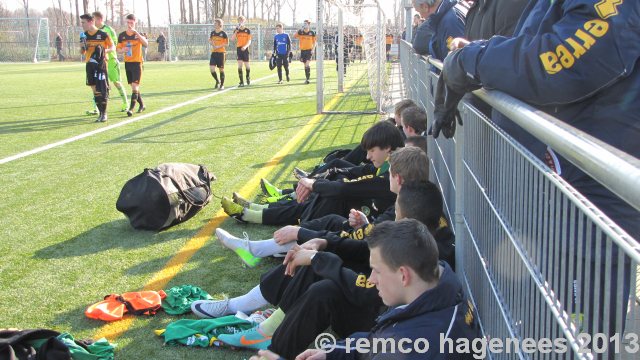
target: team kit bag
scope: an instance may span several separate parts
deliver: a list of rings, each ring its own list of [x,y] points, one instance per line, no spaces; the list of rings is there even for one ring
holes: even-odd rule
[[[146,168],[142,173],[131,179],[124,185],[116,204],[117,210],[125,214],[134,228],[138,229],[159,231],[185,221],[197,214],[202,208],[208,204],[212,194],[211,189],[211,182],[217,179],[205,166],[183,163],[165,163],[153,169]]]

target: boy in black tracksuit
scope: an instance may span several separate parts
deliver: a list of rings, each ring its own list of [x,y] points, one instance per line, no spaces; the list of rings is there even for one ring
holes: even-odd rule
[[[298,224],[302,221],[314,219],[330,214],[346,214],[353,208],[361,210],[368,215],[375,216],[392,205],[395,200],[395,196],[388,188],[389,180],[387,156],[396,149],[403,146],[403,141],[400,133],[397,128],[387,122],[378,122],[364,133],[361,144],[363,148],[367,150],[367,157],[373,162],[371,164],[345,169],[340,169],[338,180],[316,179],[301,179],[296,190],[298,202],[279,203],[268,205],[261,205],[251,204],[249,208],[236,204],[226,197],[222,201],[222,206],[227,214],[241,221],[274,225]]]
[[[286,260],[290,265],[276,267],[261,277],[260,292],[267,302],[278,305],[285,315],[283,321],[273,334],[270,349],[288,358],[292,358],[307,347],[315,337],[329,326],[342,337],[354,331],[363,331],[371,328],[383,305],[375,289],[366,281],[369,274],[369,250],[365,241],[349,239],[335,242],[331,247],[337,253],[309,250],[315,246],[296,248],[288,253]],[[397,200],[398,215],[416,218],[427,224],[432,232],[437,228],[442,210],[442,197],[436,185],[422,181],[403,185]],[[240,333],[233,336],[241,339],[244,333]],[[310,265],[301,267],[296,271],[295,266]],[[295,272],[295,276],[288,276]],[[220,339],[226,341],[234,339]]]

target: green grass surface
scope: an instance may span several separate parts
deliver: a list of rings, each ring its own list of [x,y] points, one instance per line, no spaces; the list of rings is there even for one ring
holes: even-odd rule
[[[315,85],[302,85],[304,73],[297,63],[293,68],[291,85],[276,85],[274,76],[248,88],[233,90],[181,108],[154,116],[40,153],[0,165],[5,182],[0,191],[0,327],[32,328],[41,327],[70,332],[77,338],[92,338],[104,323],[85,318],[84,309],[107,294],[140,290],[166,263],[221,208],[216,198],[199,214],[188,222],[159,233],[132,230],[123,215],[116,211],[115,203],[122,185],[145,168],[165,162],[184,162],[204,164],[219,177],[213,188],[216,195],[228,195],[240,188],[315,115]],[[82,64],[1,64],[0,72],[0,159],[107,125],[93,123],[93,117],[82,115],[89,107],[90,92],[84,84],[84,69]],[[237,256],[224,248],[213,237],[191,259],[168,286],[191,284],[200,286],[212,294],[240,295],[258,283],[260,275],[277,261],[267,260],[254,269],[245,269]],[[331,115],[325,117],[267,177],[281,187],[294,182],[291,173],[294,166],[310,169],[330,150],[353,146],[377,117],[371,115]],[[145,64],[142,92],[150,112],[211,93],[212,80],[205,62]],[[195,349],[165,346],[152,332],[175,320],[193,315],[172,317],[162,313],[152,318],[137,317],[131,328],[117,339],[116,359],[243,359],[252,354],[224,349]],[[349,80],[357,91],[338,100],[335,109],[375,111],[375,106],[365,93],[367,77],[359,81]],[[222,226],[237,236],[246,230],[253,238],[269,238],[276,228],[256,225],[241,226],[228,219]],[[254,63],[251,76],[254,81],[271,74],[264,63]],[[234,64],[228,64],[227,86],[234,86],[238,82]],[[111,106],[109,124],[127,119],[118,110],[119,106]],[[115,89],[112,104],[120,104]]]

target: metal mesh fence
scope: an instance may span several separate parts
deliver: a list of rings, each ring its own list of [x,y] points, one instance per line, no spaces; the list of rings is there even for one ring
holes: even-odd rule
[[[50,57],[49,48],[49,23],[47,18],[0,18],[0,62],[30,62],[49,61]]]

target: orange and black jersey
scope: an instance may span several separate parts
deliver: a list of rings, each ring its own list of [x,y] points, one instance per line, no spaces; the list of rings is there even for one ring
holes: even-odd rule
[[[389,45],[393,44],[394,36],[391,34],[387,34],[386,37],[386,44]]]
[[[226,47],[229,43],[229,40],[227,34],[222,29],[220,32],[216,32],[215,30],[210,33],[210,37],[209,39],[213,46],[223,46],[219,48],[213,48],[212,46],[211,52],[214,53],[225,53],[226,51]]]
[[[124,62],[143,62],[142,43],[138,36],[134,33],[130,34],[126,31],[119,33],[118,40],[118,49],[125,49],[124,56]]]
[[[298,39],[299,41],[299,46],[300,50],[312,50],[314,47],[316,40],[316,33],[312,30],[306,32],[303,30],[299,30],[294,34],[294,38]]]
[[[249,29],[245,27],[244,29],[237,28],[235,29],[234,33],[236,37],[237,45],[236,45],[238,48],[246,46],[252,38],[251,33]]]
[[[102,45],[105,50],[109,48],[113,45],[113,42],[106,32],[98,30],[94,33],[92,35],[89,31],[85,31],[84,50],[85,62],[88,62],[92,55],[97,45]]]
[[[364,36],[362,35],[359,35],[355,36],[355,45],[358,46],[362,46],[364,41]]]

